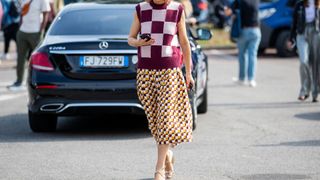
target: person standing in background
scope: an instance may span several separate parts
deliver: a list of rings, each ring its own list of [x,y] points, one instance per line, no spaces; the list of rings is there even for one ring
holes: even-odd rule
[[[291,30],[290,41],[287,46],[291,47],[296,42],[298,52],[300,61],[300,76],[301,88],[299,93],[298,100],[302,101],[306,100],[309,96],[311,89],[313,98],[312,102],[318,102],[317,98],[319,91],[319,82],[320,80],[319,75],[320,71],[319,67],[320,61],[320,0],[301,0],[296,3],[293,14],[293,22]]]
[[[214,6],[214,14],[217,18],[218,20],[216,24],[215,22],[216,27],[220,29],[224,29],[228,31],[230,27],[232,22],[230,16],[228,16],[225,14],[225,10],[229,8],[232,3],[230,0],[219,0],[215,1],[217,2],[216,6]]]
[[[25,63],[29,55],[29,52],[33,51],[40,41],[43,34],[44,33],[48,18],[48,15],[50,11],[50,7],[49,0],[22,0],[22,9],[21,13],[22,19],[22,23],[18,32],[17,33],[17,44],[18,56],[16,72],[17,74],[17,80],[12,85],[8,86],[8,89],[14,91],[18,91],[23,89],[22,85],[24,74],[25,67]]]
[[[258,15],[259,9],[260,0],[235,0],[231,6],[231,11],[226,9],[226,14],[230,16],[235,9],[240,9],[241,22],[242,30],[239,38],[237,42],[238,49],[239,67],[239,74],[238,78],[234,78],[234,81],[241,85],[246,85],[246,78],[250,87],[256,87],[257,84],[256,81],[257,55],[258,49],[261,39],[261,31],[259,26],[260,24]]]
[[[3,32],[4,38],[4,52],[1,57],[1,60],[4,60],[9,59],[9,53],[8,55],[11,40],[14,40],[16,43],[16,35],[19,28],[20,20],[20,4],[18,0],[1,0],[1,1],[3,8],[3,17],[1,23],[2,24],[1,28]]]

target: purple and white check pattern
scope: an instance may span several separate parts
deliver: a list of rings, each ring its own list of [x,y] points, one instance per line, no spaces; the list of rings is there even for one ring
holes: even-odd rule
[[[150,33],[152,38],[155,39],[155,43],[150,46],[144,46],[140,47],[139,52],[139,59],[145,61],[149,59],[161,61],[180,61],[180,47],[178,39],[177,30],[177,24],[180,20],[183,9],[182,5],[180,3],[171,1],[168,5],[162,6],[158,6],[154,4],[145,2],[138,4],[136,8],[141,27],[140,32],[142,34],[146,33]],[[171,68],[170,62],[166,62]],[[140,60],[140,65],[142,63]]]

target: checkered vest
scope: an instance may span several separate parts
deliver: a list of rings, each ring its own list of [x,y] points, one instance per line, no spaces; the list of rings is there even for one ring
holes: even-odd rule
[[[165,69],[179,67],[181,66],[182,59],[178,37],[177,23],[179,23],[181,16],[183,12],[183,8],[181,4],[177,2],[172,1],[167,4],[160,5],[154,4],[152,0],[150,3],[146,2],[139,3],[136,7],[137,15],[139,19],[141,28],[140,31],[141,34],[150,33],[152,38],[155,39],[155,43],[150,46],[142,46],[138,48],[138,68],[145,69]]]

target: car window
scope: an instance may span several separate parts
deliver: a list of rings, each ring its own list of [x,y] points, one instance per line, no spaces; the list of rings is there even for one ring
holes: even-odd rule
[[[134,9],[89,9],[87,10],[82,10],[72,11],[64,14],[55,21],[50,30],[49,34],[52,35],[125,35],[129,34],[131,24],[133,19],[133,15]]]

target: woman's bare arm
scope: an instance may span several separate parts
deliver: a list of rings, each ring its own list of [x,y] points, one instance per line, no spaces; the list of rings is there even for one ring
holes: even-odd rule
[[[186,71],[186,79],[188,87],[190,82],[193,84],[194,84],[191,74],[191,68],[192,64],[191,57],[191,53],[190,44],[188,39],[186,30],[185,17],[184,13],[182,13],[181,19],[178,24],[178,35],[180,46],[181,46],[184,60],[183,61],[185,65]]]
[[[183,14],[179,23],[178,24],[179,39],[180,47],[181,45],[184,61],[184,63],[186,67],[186,71],[187,73],[191,73],[191,57],[190,44],[188,39],[187,36],[185,22],[185,18],[184,14]]]
[[[134,47],[145,46],[153,44],[156,41],[152,38],[148,41],[141,39],[139,39],[138,41],[137,36],[140,30],[140,23],[138,17],[136,13],[134,13],[134,18],[131,27],[128,39],[128,43],[129,45]]]

